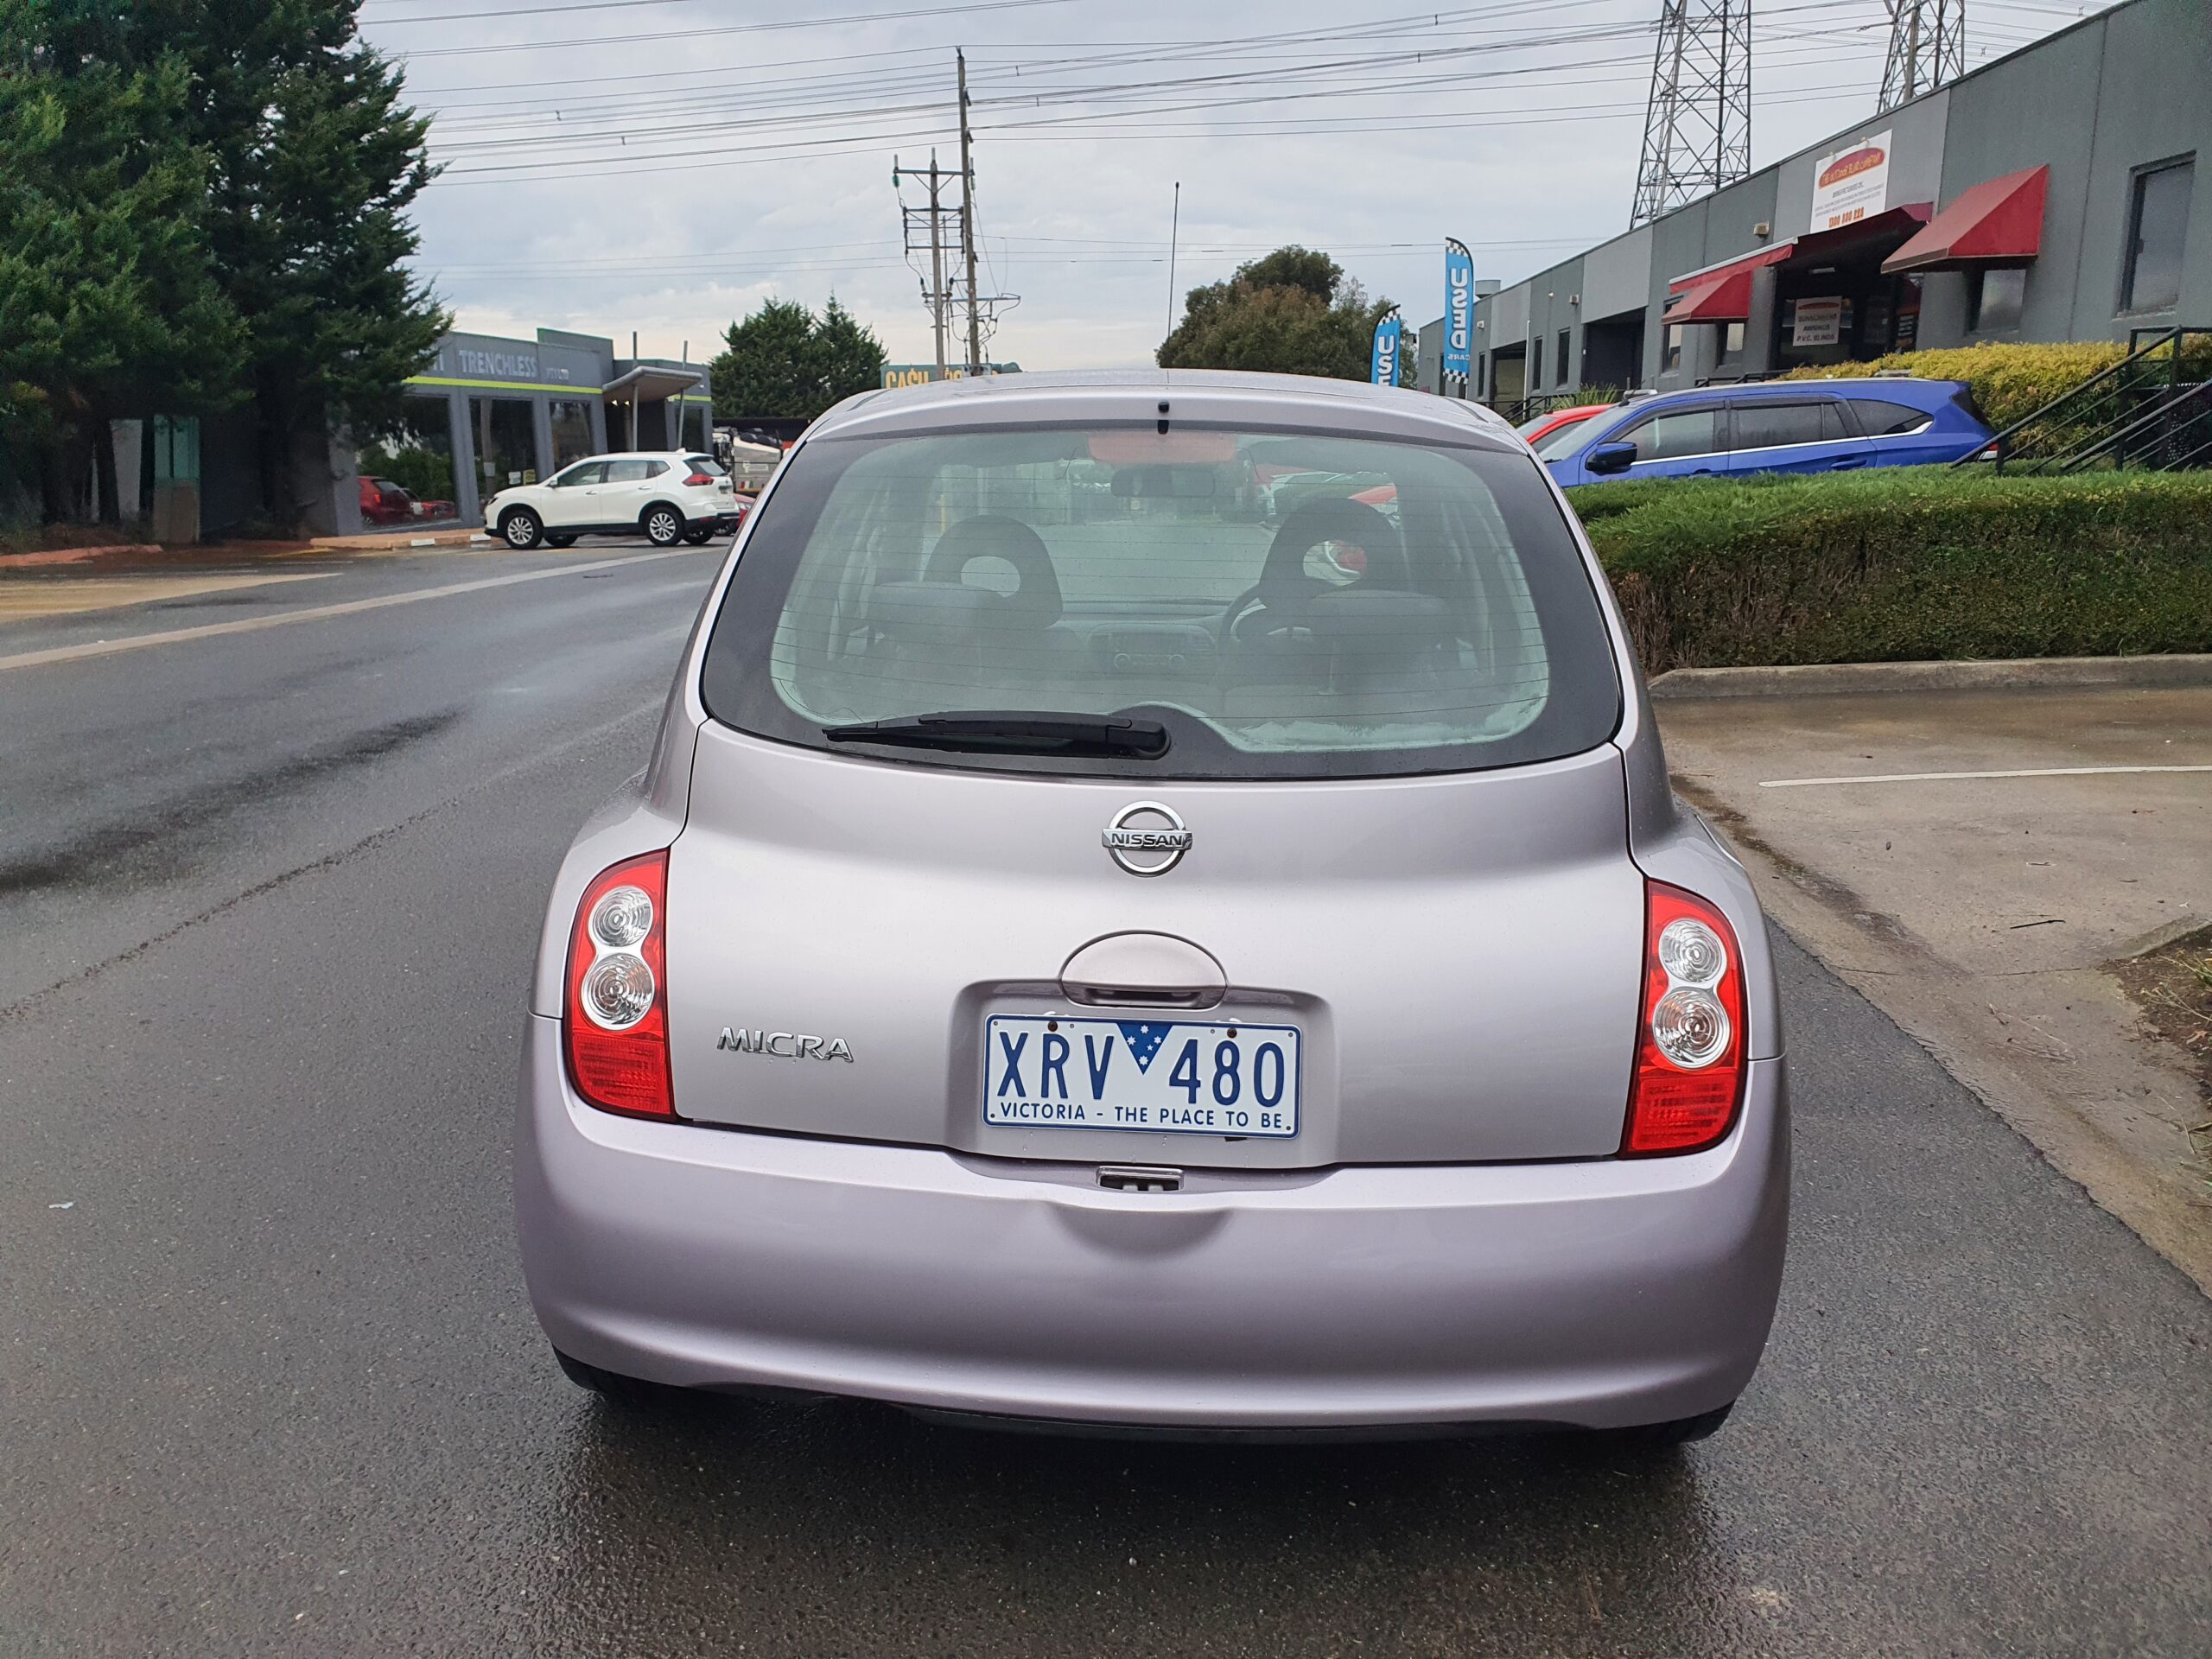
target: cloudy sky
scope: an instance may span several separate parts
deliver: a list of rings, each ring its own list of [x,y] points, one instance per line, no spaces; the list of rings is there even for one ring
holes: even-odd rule
[[[770,295],[817,306],[833,292],[880,334],[895,361],[928,361],[932,347],[916,270],[902,249],[901,208],[925,200],[918,184],[893,190],[893,161],[957,168],[954,51],[969,55],[985,289],[1014,295],[989,354],[1033,369],[1146,363],[1169,324],[1171,219],[1181,183],[1173,286],[1179,292],[1287,241],[1324,249],[1418,324],[1441,310],[1440,238],[1455,234],[1474,248],[1478,274],[1511,282],[1626,226],[1661,0],[1497,0],[1414,13],[1400,0],[790,0],[776,6],[699,0],[365,0],[364,34],[401,61],[445,173],[419,205],[423,266],[464,328],[526,335],[541,325],[639,340],[646,355],[712,354],[727,324]],[[1763,166],[1872,112],[1888,35],[1885,0],[1754,0],[1752,161]],[[1968,64],[2015,49],[2094,9],[2059,0],[1973,0]]]

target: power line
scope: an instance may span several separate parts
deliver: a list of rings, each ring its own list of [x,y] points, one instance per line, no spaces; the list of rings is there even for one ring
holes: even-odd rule
[[[966,3],[886,12],[719,26],[687,31],[685,40],[887,22],[1076,3],[1077,0],[969,0]],[[547,40],[539,40],[417,49],[399,54],[407,60],[557,49],[573,47],[636,44],[635,35]],[[469,14],[474,17],[537,16],[537,7],[506,11]],[[394,20],[410,22],[449,21],[453,18]]]

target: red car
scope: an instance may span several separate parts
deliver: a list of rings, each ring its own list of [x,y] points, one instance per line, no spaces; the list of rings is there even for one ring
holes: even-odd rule
[[[1516,431],[1541,454],[1541,447],[1547,439],[1615,406],[1605,404],[1576,406],[1560,409],[1536,416],[1516,428]]]
[[[448,519],[458,517],[454,504],[446,501],[419,501],[393,480],[364,476],[359,479],[359,510],[364,524],[380,525],[406,524],[426,519]]]

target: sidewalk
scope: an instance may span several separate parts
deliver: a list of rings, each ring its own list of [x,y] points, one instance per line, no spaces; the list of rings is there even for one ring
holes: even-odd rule
[[[2089,1192],[2212,1293],[2212,1186],[2190,1131],[2212,1116],[2196,1063],[2184,1049],[2150,1035],[2120,967],[2212,924],[2212,683],[1684,697],[1677,686],[1656,703],[1677,786],[1732,841],[1752,869],[1771,916],[1910,1032]]]

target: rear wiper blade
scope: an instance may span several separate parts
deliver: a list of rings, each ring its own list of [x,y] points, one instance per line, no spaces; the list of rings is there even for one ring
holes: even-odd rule
[[[1122,716],[1064,714],[1046,711],[948,711],[829,727],[823,733],[828,741],[972,751],[1099,755],[1154,759],[1166,753],[1171,741],[1166,727],[1154,720]]]

